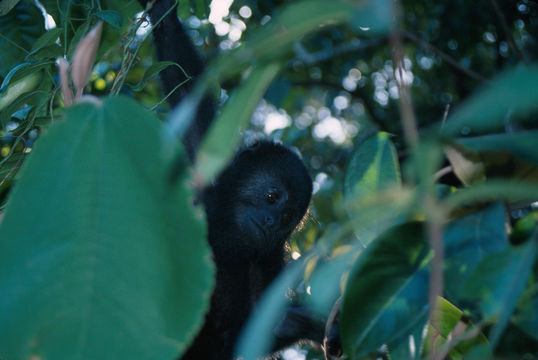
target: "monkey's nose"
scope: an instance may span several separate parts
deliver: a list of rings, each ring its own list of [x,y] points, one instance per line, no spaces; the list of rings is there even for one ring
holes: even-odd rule
[[[265,225],[270,227],[271,226],[274,224],[274,218],[271,216],[266,216],[265,219]]]

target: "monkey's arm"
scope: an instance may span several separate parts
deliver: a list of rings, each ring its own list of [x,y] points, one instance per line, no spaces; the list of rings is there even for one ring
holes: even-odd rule
[[[204,64],[180,21],[177,16],[176,2],[172,0],[155,0],[149,11],[149,17],[153,27],[153,34],[156,56],[159,61],[171,61],[179,65],[181,69],[176,66],[170,66],[160,72],[160,77],[164,95],[172,94],[167,99],[171,109],[180,103],[194,88],[196,80],[204,72]],[[206,95],[199,105],[195,120],[187,131],[182,139],[189,157],[193,162],[198,147],[215,114],[215,104],[210,95]],[[148,0],[138,0],[144,8],[147,4]]]
[[[275,329],[274,334],[274,343],[272,348],[272,352],[278,351],[302,340],[308,340],[323,345],[323,349],[326,359],[339,359],[342,354],[342,350],[339,337],[339,326],[338,321],[339,309],[339,305],[336,306],[336,311],[333,311],[328,319],[322,319],[315,316],[307,307],[300,305],[291,305],[287,310],[282,320]]]
[[[323,344],[325,329],[325,323],[324,321],[313,316],[312,312],[307,307],[299,305],[291,305],[287,310],[283,318],[279,324],[275,329],[274,334],[275,337],[272,352],[277,351],[289,346],[301,340],[310,340],[319,344]]]

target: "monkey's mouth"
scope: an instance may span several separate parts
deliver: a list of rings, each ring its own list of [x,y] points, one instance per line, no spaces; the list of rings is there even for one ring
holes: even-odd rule
[[[254,217],[250,217],[250,220],[253,225],[254,225],[254,229],[258,234],[261,239],[262,237],[264,241],[267,241],[268,239],[268,235],[266,231],[263,226],[254,219]]]

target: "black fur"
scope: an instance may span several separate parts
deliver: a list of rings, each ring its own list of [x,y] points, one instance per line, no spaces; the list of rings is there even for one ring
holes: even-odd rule
[[[158,0],[153,3],[149,13],[152,24],[157,24],[152,31],[155,44],[156,55],[159,61],[171,61],[181,66],[182,70],[175,66],[169,66],[160,73],[161,84],[165,95],[171,94],[167,100],[171,107],[175,106],[188,95],[192,92],[196,78],[204,72],[204,64],[178,19],[173,0]],[[195,120],[186,132],[182,140],[190,160],[194,161],[196,152],[201,141],[215,115],[215,100],[209,94],[201,100]],[[144,8],[147,4],[148,0],[138,0]]]
[[[211,300],[211,306],[202,330],[182,359],[231,359],[237,338],[252,309],[264,290],[283,268],[285,255],[285,241],[297,226],[307,210],[312,190],[311,180],[303,163],[297,155],[284,146],[264,141],[239,152],[230,166],[225,169],[214,184],[205,190],[203,200],[206,210],[209,229],[209,242],[213,250],[217,271],[216,287]]]
[[[215,288],[203,327],[181,359],[187,360],[213,359],[226,360],[231,359],[238,336],[252,309],[263,292],[285,265],[285,242],[305,215],[311,198],[312,182],[304,163],[296,153],[283,145],[270,141],[260,141],[238,151],[230,165],[222,172],[214,183],[203,190],[201,198],[206,211],[208,223],[208,240],[212,248],[217,271]],[[175,61],[192,77],[196,78],[203,70],[203,64],[177,18],[175,9],[163,18],[174,2],[170,0],[157,0],[149,13],[152,23],[162,22],[152,31],[159,61]],[[323,338],[324,325],[314,327],[306,309],[292,306],[279,328],[275,330],[275,349],[306,337],[321,342]],[[191,159],[195,159],[196,150],[215,113],[214,101],[207,95],[201,105],[196,119],[183,140]],[[163,88],[167,93],[187,78],[177,69],[171,67],[161,74]],[[177,105],[192,89],[192,81],[169,98],[171,106]]]

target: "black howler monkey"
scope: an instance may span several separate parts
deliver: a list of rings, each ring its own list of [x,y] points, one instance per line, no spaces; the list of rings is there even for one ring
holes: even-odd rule
[[[216,285],[208,312],[202,329],[181,359],[231,359],[238,336],[252,309],[264,290],[282,269],[285,263],[285,242],[306,213],[312,193],[312,181],[304,164],[295,152],[280,144],[269,141],[262,141],[240,149],[231,163],[218,177],[214,183],[203,190],[201,196],[207,216],[208,226],[208,236],[217,270]],[[158,24],[152,29],[157,57],[160,61],[172,61],[180,65],[193,80],[203,72],[203,64],[177,17],[173,0],[155,0],[149,12],[151,23]],[[323,338],[324,326],[314,326],[307,311],[300,307],[290,307],[285,319],[286,327],[281,331],[275,331],[275,349],[305,338],[321,342]],[[196,150],[215,113],[214,99],[207,95],[199,107],[196,120],[185,134],[183,141],[190,159],[195,159]],[[160,74],[164,90],[167,94],[188,78],[176,67],[169,67]],[[169,98],[170,105],[175,106],[192,90],[193,82],[189,81],[174,92]],[[144,7],[148,0],[139,0]]]

